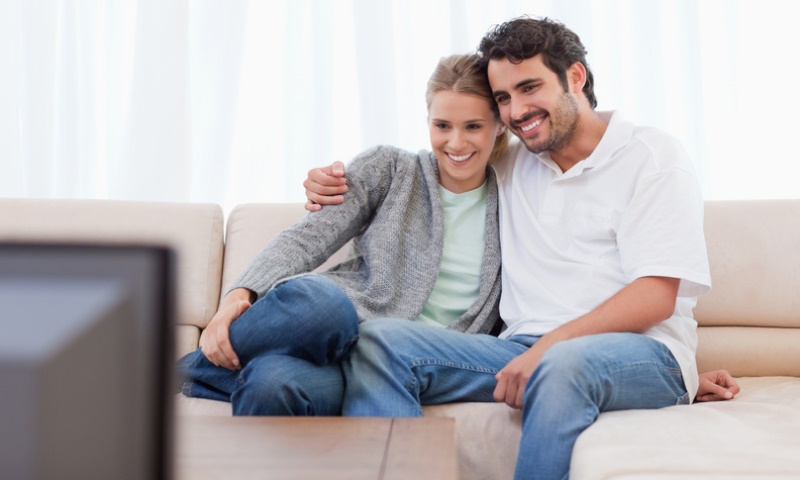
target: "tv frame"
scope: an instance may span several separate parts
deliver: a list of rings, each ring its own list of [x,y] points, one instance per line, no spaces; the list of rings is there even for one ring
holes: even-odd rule
[[[42,285],[75,285],[84,282],[97,282],[120,285],[127,300],[127,320],[134,322],[126,327],[133,332],[130,370],[119,374],[128,376],[132,406],[130,414],[137,418],[124,420],[127,425],[133,424],[133,449],[122,461],[131,463],[130,468],[120,467],[129,474],[117,478],[168,480],[173,477],[174,430],[173,419],[175,304],[175,255],[169,247],[158,245],[113,245],[82,243],[0,243],[0,278],[7,282],[38,282]],[[41,464],[21,468],[32,478],[48,477],[41,473],[57,471],[61,465],[47,465],[46,462],[64,463],[60,455],[43,458],[34,451],[25,453]],[[0,433],[0,444],[14,445],[13,431],[6,429]],[[0,361],[14,368],[15,360],[0,353]],[[4,324],[13,326],[16,321],[36,321],[35,318],[8,319]],[[18,344],[7,349],[23,356],[25,352]],[[57,426],[37,425],[36,429],[45,432]],[[25,454],[3,460],[23,462]],[[91,478],[91,465],[87,465],[84,478]],[[105,351],[111,358],[124,352]],[[92,418],[86,418],[86,426],[91,430]],[[37,449],[35,444],[15,448]],[[5,411],[4,415],[13,420],[13,412]],[[35,293],[45,299],[46,291]],[[24,359],[15,363],[25,365]],[[37,408],[35,404],[23,408]]]

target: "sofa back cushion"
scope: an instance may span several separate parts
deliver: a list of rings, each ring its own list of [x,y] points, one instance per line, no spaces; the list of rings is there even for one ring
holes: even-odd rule
[[[75,243],[160,245],[172,248],[176,255],[176,311],[178,324],[193,325],[195,330],[206,325],[217,309],[222,269],[223,237],[223,215],[220,206],[212,204],[92,200],[5,199],[0,199],[0,241],[25,242],[60,242]]]
[[[712,292],[700,298],[694,313],[699,325],[698,365],[701,371],[727,367],[735,376],[800,375],[800,200],[748,200],[744,201],[708,201],[705,210],[705,231],[712,277]]]
[[[223,270],[221,295],[225,294],[233,283],[256,255],[280,232],[302,219],[306,213],[303,203],[250,203],[236,206],[229,214],[226,227],[225,250],[225,262]],[[344,259],[351,244],[350,241],[316,270],[321,271],[331,267]]]

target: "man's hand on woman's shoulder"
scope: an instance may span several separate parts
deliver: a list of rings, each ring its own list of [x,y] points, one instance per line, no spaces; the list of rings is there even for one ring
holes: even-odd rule
[[[337,161],[328,166],[311,169],[308,173],[307,179],[303,183],[307,200],[305,206],[306,210],[314,212],[320,210],[323,205],[332,205],[344,203],[344,198],[343,194],[347,192],[348,188],[346,184],[344,163]]]

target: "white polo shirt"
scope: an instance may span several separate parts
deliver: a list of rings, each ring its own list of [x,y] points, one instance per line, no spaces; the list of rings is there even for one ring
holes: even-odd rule
[[[519,143],[502,162],[495,164],[500,197],[500,229],[502,252],[502,289],[500,313],[507,327],[500,337],[516,335],[542,335],[589,312],[636,279],[645,276],[663,276],[681,279],[674,315],[644,334],[665,343],[680,364],[690,398],[694,398],[698,385],[695,352],[697,343],[696,326],[692,313],[698,295],[708,292],[711,284],[703,228],[703,202],[699,185],[687,155],[677,140],[655,129],[634,126],[610,112],[600,112],[610,124],[593,154],[563,173],[547,154],[534,155]]]

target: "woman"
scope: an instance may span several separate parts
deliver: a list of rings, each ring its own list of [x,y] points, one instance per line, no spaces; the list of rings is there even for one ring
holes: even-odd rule
[[[505,150],[508,140],[486,79],[476,62],[476,55],[457,55],[441,59],[429,81],[426,95],[432,152],[411,153],[391,147],[376,147],[365,152],[352,161],[347,172],[351,202],[311,214],[271,242],[237,280],[199,340],[201,348],[178,361],[187,381],[182,388],[186,395],[231,401],[234,414],[303,414],[332,415],[340,413],[343,382],[338,364],[357,338],[358,322],[377,317],[407,318],[471,333],[489,333],[497,325],[500,265],[496,185],[488,164]],[[322,275],[307,274],[352,238],[355,248],[350,258]]]

